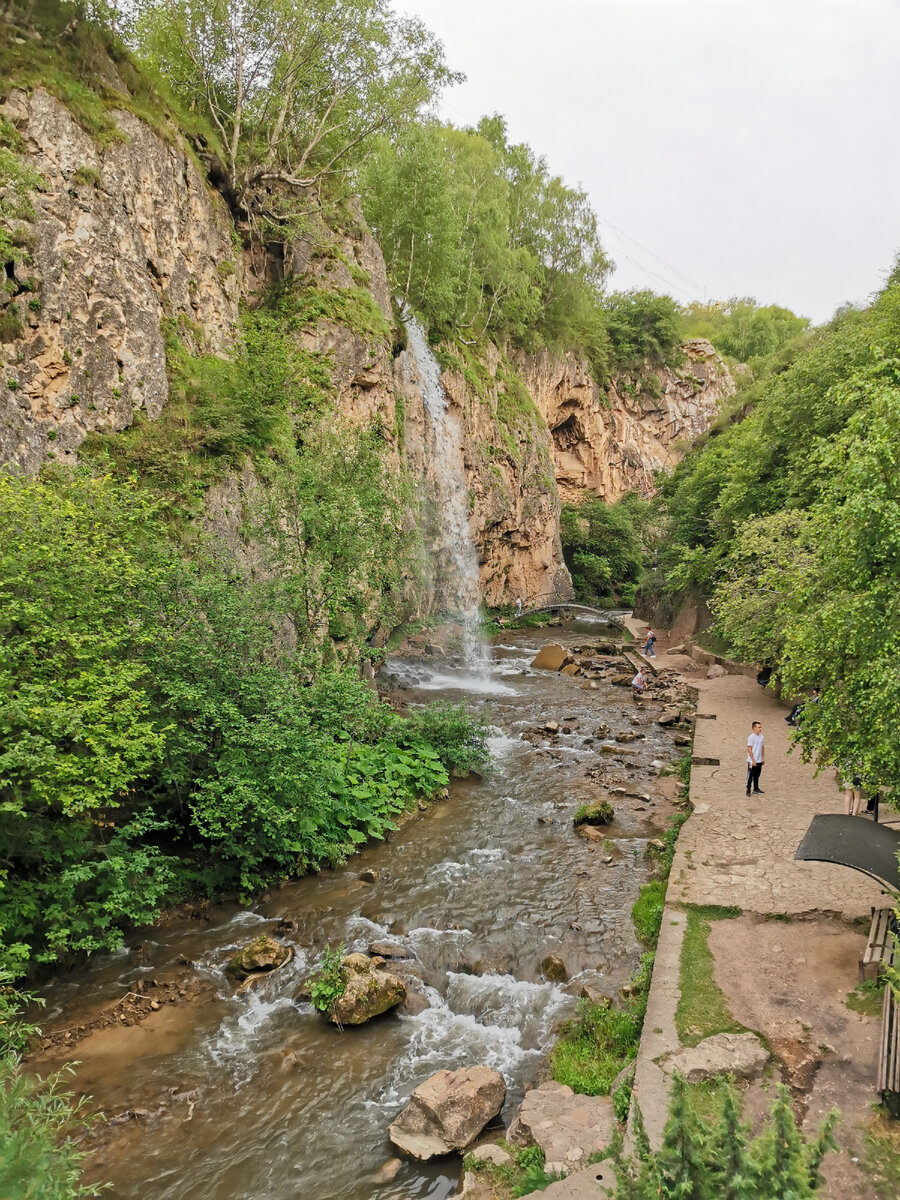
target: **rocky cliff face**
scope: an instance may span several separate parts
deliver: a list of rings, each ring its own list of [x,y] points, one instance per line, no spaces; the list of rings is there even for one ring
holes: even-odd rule
[[[684,361],[678,368],[666,367],[618,380],[604,391],[592,380],[586,365],[573,356],[555,359],[546,354],[518,359],[519,369],[549,430],[555,476],[562,501],[576,501],[587,489],[612,503],[633,488],[648,494],[653,491],[653,473],[677,464],[688,445],[708,428],[724,399],[735,391],[729,370],[709,341],[694,339],[684,344]]]
[[[126,111],[115,115],[122,136],[101,148],[57,100],[41,90],[11,93],[2,110],[24,141],[27,157],[45,181],[34,197],[35,219],[21,224],[31,245],[29,262],[5,265],[0,314],[0,464],[34,474],[48,457],[71,462],[88,432],[127,429],[138,415],[156,419],[167,403],[166,336],[176,334],[195,353],[228,354],[237,333],[240,301],[254,303],[263,287],[291,277],[323,300],[298,336],[304,347],[329,362],[336,413],[354,424],[378,420],[428,497],[443,466],[433,453],[416,364],[408,350],[394,355],[396,337],[383,258],[358,213],[351,212],[341,232],[313,223],[304,238],[253,257],[244,250],[229,209],[174,134],[171,142]],[[479,550],[482,594],[489,604],[571,594],[559,540],[559,504],[590,490],[612,501],[634,486],[649,491],[653,471],[674,463],[689,440],[703,432],[733,383],[708,342],[691,342],[683,366],[619,382],[604,394],[578,359],[519,355],[512,361],[491,347],[477,362],[458,348],[445,348],[443,386],[463,433],[459,450],[468,480],[470,524]],[[242,554],[239,532],[242,495],[256,480],[250,468],[214,487],[208,500],[209,525]],[[440,513],[426,503],[426,541],[441,546]]]
[[[156,418],[168,399],[163,321],[177,322],[206,349],[226,353],[236,326],[241,268],[232,240],[233,225],[226,205],[208,186],[186,151],[176,149],[127,111],[114,114],[122,137],[102,150],[54,97],[39,89],[30,94],[14,90],[1,110],[23,139],[32,165],[41,173],[45,185],[33,197],[37,218],[29,224],[31,262],[0,267],[7,288],[0,288],[0,304],[10,327],[21,326],[21,334],[0,345],[0,461],[33,474],[48,455],[69,460],[89,431],[127,428],[139,412]]]

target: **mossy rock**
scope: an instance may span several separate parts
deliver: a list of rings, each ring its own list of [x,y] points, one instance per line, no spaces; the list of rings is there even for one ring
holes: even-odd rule
[[[254,973],[274,970],[284,965],[293,955],[293,949],[267,935],[261,935],[241,949],[227,964],[227,969],[230,974],[242,979]]]
[[[608,801],[604,800],[591,805],[582,805],[576,811],[573,818],[573,824],[577,827],[583,825],[608,825],[614,820],[614,808]]]

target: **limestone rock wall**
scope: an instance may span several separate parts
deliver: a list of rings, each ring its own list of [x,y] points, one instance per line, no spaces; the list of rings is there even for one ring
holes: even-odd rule
[[[491,606],[513,602],[518,595],[532,603],[542,598],[569,599],[572,594],[571,580],[564,564],[559,535],[559,500],[555,483],[546,425],[535,408],[522,418],[519,428],[511,427],[498,413],[498,396],[504,385],[495,377],[501,356],[491,349],[486,365],[492,381],[475,390],[458,371],[443,371],[442,379],[448,400],[461,426],[463,463],[469,489],[470,525],[479,553],[480,584],[484,601]],[[425,536],[434,548],[440,547],[440,514],[430,510],[428,486],[442,466],[428,452],[429,438],[428,419],[423,407],[416,364],[409,352],[403,352],[396,361],[396,380],[403,407],[403,454],[411,472],[425,483]],[[439,579],[432,581],[432,590],[441,588]]]
[[[34,474],[48,457],[71,461],[89,431],[124,430],[139,416],[158,418],[169,398],[164,335],[169,327],[197,353],[229,353],[236,334],[241,298],[252,303],[265,287],[291,277],[323,297],[322,315],[298,334],[304,346],[329,362],[337,411],[352,424],[379,421],[396,457],[423,483],[427,542],[440,552],[441,523],[432,485],[442,466],[429,451],[429,434],[414,362],[407,351],[394,355],[396,335],[384,261],[358,210],[351,209],[341,231],[313,222],[297,242],[248,254],[230,211],[187,150],[123,110],[115,115],[122,137],[101,148],[50,93],[11,91],[2,109],[24,141],[30,163],[45,181],[34,199],[36,218],[26,224],[31,260],[0,268],[0,464]],[[683,364],[599,389],[576,356],[516,355],[511,363],[491,347],[475,374],[458,361],[442,373],[448,400],[461,425],[471,529],[477,545],[482,594],[489,604],[571,595],[559,539],[559,503],[591,491],[612,502],[632,487],[650,491],[653,471],[674,464],[690,441],[705,429],[733,385],[727,369],[707,341],[688,342]],[[243,498],[255,478],[250,468],[211,489],[207,523],[240,557],[253,560],[253,547],[243,547],[240,531]],[[507,393],[512,366],[526,386],[511,408]],[[440,577],[433,577],[426,605],[440,603]]]
[[[518,367],[549,430],[556,481],[562,501],[575,501],[587,490],[612,503],[631,489],[652,493],[654,472],[675,465],[693,440],[706,431],[724,399],[734,392],[734,383],[726,365],[707,340],[693,339],[684,344],[684,361],[678,368],[666,367],[632,377],[622,377],[604,391],[592,380],[586,364],[574,356],[554,358],[546,354],[518,357]]]
[[[31,163],[43,175],[44,189],[35,195],[36,221],[29,223],[31,262],[0,267],[0,313],[18,314],[22,335],[0,344],[0,461],[33,474],[48,455],[69,460],[89,431],[128,428],[137,413],[156,418],[169,398],[162,322],[169,317],[211,351],[226,353],[235,331],[242,266],[232,242],[233,223],[225,202],[211,190],[187,153],[174,147],[127,111],[114,114],[123,138],[102,149],[55,98],[39,88],[32,93],[13,91],[1,110],[23,138]]]

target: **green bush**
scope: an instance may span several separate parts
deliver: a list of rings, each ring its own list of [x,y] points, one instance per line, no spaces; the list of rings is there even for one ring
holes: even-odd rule
[[[626,1159],[619,1141],[614,1150],[617,1182],[613,1200],[655,1200],[659,1197],[688,1197],[692,1200],[772,1200],[777,1197],[803,1200],[814,1195],[824,1182],[819,1169],[827,1150],[837,1148],[832,1132],[837,1120],[837,1112],[830,1113],[815,1137],[807,1141],[797,1126],[788,1089],[780,1085],[765,1124],[756,1137],[751,1136],[749,1125],[742,1123],[740,1098],[732,1086],[723,1087],[717,1112],[710,1116],[697,1105],[688,1086],[678,1074],[673,1079],[668,1119],[660,1148],[652,1150],[639,1111],[634,1122],[634,1155]]]
[[[319,445],[309,488],[295,496],[309,530],[301,563],[284,554],[282,572],[260,581],[244,576],[197,536],[188,555],[170,535],[161,504],[136,487],[59,469],[38,481],[0,476],[0,836],[5,858],[0,890],[0,964],[19,975],[33,963],[119,944],[125,927],[150,921],[164,904],[185,894],[250,893],[270,880],[340,862],[365,840],[384,836],[400,813],[447,785],[450,769],[470,770],[486,762],[485,728],[454,706],[422,711],[408,724],[380,701],[351,664],[343,665],[311,616],[386,606],[395,536],[373,464],[330,492]],[[283,632],[292,622],[297,632],[292,649]],[[384,523],[369,518],[364,492]],[[334,465],[353,463],[350,446]]]

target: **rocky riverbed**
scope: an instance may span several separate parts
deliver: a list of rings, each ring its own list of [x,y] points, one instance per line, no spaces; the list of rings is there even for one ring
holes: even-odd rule
[[[498,1119],[510,1122],[528,1086],[545,1076],[545,1053],[583,988],[615,996],[641,957],[629,913],[647,869],[643,854],[672,811],[678,784],[666,771],[690,732],[689,719],[658,723],[666,708],[688,713],[687,693],[665,676],[652,678],[650,698],[638,706],[618,678],[634,673],[618,652],[619,634],[607,628],[566,626],[498,635],[489,674],[474,678],[420,646],[387,665],[385,683],[401,706],[443,697],[484,705],[493,728],[494,769],[486,778],[454,781],[448,796],[339,869],[274,889],[252,906],[199,906],[134,936],[125,948],[47,986],[46,1046],[33,1065],[42,1071],[70,1057],[82,1060],[76,1080],[110,1120],[95,1128],[94,1178],[113,1180],[114,1196],[180,1200],[188,1183],[197,1200],[230,1200],[242,1196],[313,1200],[450,1196],[458,1184],[459,1157],[382,1168],[394,1155],[385,1133],[418,1086],[437,1071],[484,1066],[501,1074],[507,1094]],[[365,955],[380,954],[417,1000],[341,1033],[312,1010],[303,985],[329,945]],[[244,988],[225,968],[238,951],[263,933],[292,950],[290,959]],[[577,834],[574,811],[599,800],[611,802],[614,815],[597,842]],[[541,648],[560,643],[576,671],[544,670],[530,666]],[[546,969],[551,957],[561,964],[561,974]]]

